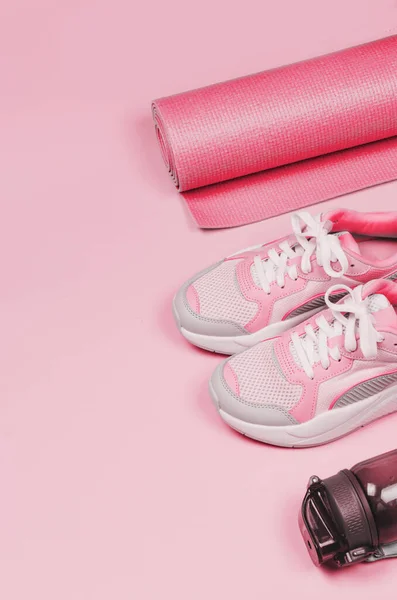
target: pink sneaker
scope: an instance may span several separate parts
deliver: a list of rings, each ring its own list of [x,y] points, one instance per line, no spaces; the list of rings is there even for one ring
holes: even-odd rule
[[[332,280],[336,283],[352,286],[378,278],[397,278],[397,238],[397,213],[362,213],[344,210],[338,210],[314,217],[303,211],[292,216],[292,235],[262,246],[257,246],[233,255],[203,271],[185,283],[174,298],[174,315],[181,332],[191,343],[206,349],[227,354],[237,353],[261,341],[278,336],[324,308],[324,295]]]
[[[215,371],[210,381],[210,393],[221,416],[232,428],[254,439],[271,444],[294,447],[319,445],[338,438],[374,420],[397,410],[397,283],[385,280],[375,280],[352,290],[346,287],[342,291],[348,294],[336,304],[329,299],[341,291],[341,285],[331,287],[325,295],[325,302],[329,308],[274,340],[268,340],[223,362]]]

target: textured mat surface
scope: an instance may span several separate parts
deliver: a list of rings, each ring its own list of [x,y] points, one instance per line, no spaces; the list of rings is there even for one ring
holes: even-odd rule
[[[250,223],[347,193],[397,178],[397,35],[302,62],[157,100],[153,104],[153,113],[158,141],[166,165],[178,190],[182,193],[197,224],[205,228],[229,227]]]

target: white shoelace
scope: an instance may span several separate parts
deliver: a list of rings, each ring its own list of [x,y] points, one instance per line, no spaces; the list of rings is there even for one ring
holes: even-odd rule
[[[293,248],[287,240],[279,244],[280,253],[274,248],[270,249],[266,259],[262,259],[259,255],[254,257],[254,264],[260,285],[267,294],[271,293],[270,284],[274,282],[281,288],[285,285],[285,276],[287,275],[294,280],[298,279],[297,265],[289,265],[290,260],[300,256],[301,260],[300,266],[303,273],[308,273],[312,270],[311,263],[311,257],[315,253],[318,265],[323,266],[326,273],[331,277],[340,277],[345,273],[348,267],[348,260],[342,248],[338,236],[329,233],[332,226],[330,221],[320,222],[306,212],[298,212],[291,216],[292,229],[296,239]],[[334,271],[331,262],[339,262],[340,270]]]
[[[349,352],[354,352],[358,346],[357,337],[359,341],[359,346],[365,358],[375,358],[377,354],[377,343],[383,341],[383,337],[376,329],[374,325],[374,318],[368,307],[369,298],[362,300],[362,285],[354,289],[341,285],[336,285],[329,288],[325,296],[325,302],[332,311],[333,320],[330,324],[323,315],[314,320],[319,328],[315,330],[311,325],[305,326],[305,335],[300,335],[295,332],[291,334],[292,344],[302,367],[309,378],[314,379],[313,365],[319,361],[324,369],[328,369],[330,365],[330,357],[337,361],[341,361],[341,354],[338,346],[328,347],[328,339],[344,334],[344,349]],[[329,296],[344,289],[348,293],[340,303],[334,303],[330,300]],[[341,313],[349,313],[348,317]]]

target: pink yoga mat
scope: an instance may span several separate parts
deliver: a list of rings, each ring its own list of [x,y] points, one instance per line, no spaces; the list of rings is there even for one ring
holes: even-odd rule
[[[317,58],[153,101],[152,107],[157,137],[165,163],[178,189],[183,195],[194,219],[201,228],[229,227],[250,223],[347,193],[397,178],[397,34],[390,37]]]

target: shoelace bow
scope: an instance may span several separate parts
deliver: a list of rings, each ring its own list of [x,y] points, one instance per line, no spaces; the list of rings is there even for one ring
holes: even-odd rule
[[[333,320],[330,324],[323,315],[316,319],[317,331],[310,325],[305,326],[305,335],[300,335],[294,331],[291,335],[291,341],[302,366],[309,378],[314,379],[313,365],[320,360],[323,369],[328,369],[330,365],[330,358],[341,361],[341,354],[338,346],[328,347],[328,339],[344,334],[344,347],[347,352],[354,352],[359,346],[365,358],[375,358],[377,354],[377,343],[383,341],[383,337],[376,329],[374,325],[374,318],[368,307],[368,298],[362,299],[362,285],[352,289],[343,285],[336,285],[329,288],[325,296],[325,302],[332,312]],[[334,293],[344,290],[348,293],[340,303],[333,303],[328,297]]]
[[[301,260],[300,267],[305,274],[311,271],[311,257],[315,253],[318,265],[323,266],[326,273],[331,277],[337,277],[343,275],[348,267],[348,260],[342,248],[338,237],[329,233],[332,225],[329,221],[322,222],[318,221],[306,212],[298,212],[291,216],[292,229],[297,241],[292,248],[288,240],[278,244],[281,254],[274,248],[270,249],[267,258],[263,260],[258,254],[253,260],[260,284],[264,291],[269,294],[271,290],[270,285],[275,280],[280,287],[284,287],[286,274],[293,280],[298,279],[297,265],[289,265],[289,261],[299,256]],[[338,262],[341,270],[335,271],[332,266],[332,262]]]

